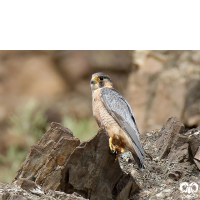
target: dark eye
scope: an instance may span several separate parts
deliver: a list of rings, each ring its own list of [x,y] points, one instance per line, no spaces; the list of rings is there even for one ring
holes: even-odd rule
[[[100,80],[102,81],[104,79],[101,75]]]

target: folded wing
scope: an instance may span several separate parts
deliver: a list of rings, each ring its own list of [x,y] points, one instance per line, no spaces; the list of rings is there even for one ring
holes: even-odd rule
[[[136,158],[136,161],[142,169],[144,165],[143,157],[145,157],[145,154],[142,146],[139,139],[139,132],[136,124],[135,119],[130,106],[126,100],[114,89],[113,88],[103,87],[100,92],[101,98],[107,110],[112,116],[123,130],[127,133],[132,143],[134,149],[139,159],[139,161],[138,162]]]

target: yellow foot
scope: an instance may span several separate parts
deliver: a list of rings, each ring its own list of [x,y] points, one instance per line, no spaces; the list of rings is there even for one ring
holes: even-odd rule
[[[109,141],[109,146],[111,151],[115,151],[116,153],[116,155],[115,162],[118,158],[120,153],[124,152],[124,149],[122,147],[118,147],[118,146],[112,144],[112,139],[110,136]]]
[[[109,141],[109,146],[111,151],[116,151],[116,149],[114,145],[112,143],[112,138],[110,136]]]

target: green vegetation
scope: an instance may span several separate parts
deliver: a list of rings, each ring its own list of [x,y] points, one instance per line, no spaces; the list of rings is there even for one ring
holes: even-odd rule
[[[45,108],[41,109],[35,101],[31,101],[21,109],[18,109],[15,114],[11,115],[9,120],[11,127],[10,127],[12,134],[23,137],[25,140],[25,145],[30,146],[36,143],[47,129],[49,125],[45,116]]]
[[[63,117],[62,125],[68,128],[72,131],[74,136],[78,138],[82,141],[83,141],[87,140],[91,138],[97,133],[98,129],[98,127],[94,119],[77,119],[73,117],[70,117],[67,116]]]
[[[50,124],[47,122],[47,118],[45,116],[46,108],[40,108],[36,102],[30,102],[22,108],[19,108],[15,113],[10,116],[9,121],[9,127],[6,133],[10,139],[6,146],[6,151],[2,155],[0,151],[0,182],[11,182],[20,166],[25,159],[30,147],[31,146],[37,143],[37,142],[47,130]],[[70,129],[73,133],[75,137],[77,137],[82,141],[87,140],[93,137],[97,132],[98,128],[94,119],[77,119],[74,117],[64,116],[61,124],[66,127]]]
[[[6,151],[3,156],[0,151],[0,181],[7,182],[11,182],[20,166],[25,159],[31,145],[35,144],[41,137],[42,135],[47,129],[49,125],[48,124],[44,114],[46,109],[39,109],[38,105],[35,101],[31,101],[26,105],[22,108],[17,109],[15,113],[11,115],[8,121],[9,126],[7,131],[8,137],[11,140],[7,142],[6,147]]]

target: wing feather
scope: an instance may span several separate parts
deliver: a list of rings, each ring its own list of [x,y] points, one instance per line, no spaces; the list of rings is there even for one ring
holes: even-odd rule
[[[101,98],[105,106],[108,111],[113,117],[119,125],[128,135],[131,140],[133,147],[141,162],[142,165],[143,163],[143,157],[145,157],[145,154],[139,138],[139,133],[135,120],[133,113],[130,106],[126,100],[114,89],[113,88],[103,87],[100,92]]]

